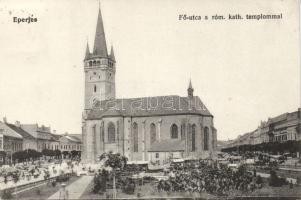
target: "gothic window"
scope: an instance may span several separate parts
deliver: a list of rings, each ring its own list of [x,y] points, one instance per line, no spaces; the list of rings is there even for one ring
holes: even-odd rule
[[[138,152],[138,127],[137,123],[134,123],[133,126],[133,148],[134,152]]]
[[[94,92],[98,91],[97,90],[97,86],[95,84],[94,86]]]
[[[191,134],[192,132],[191,137],[191,150],[193,153],[196,149],[195,141],[196,133],[196,125],[194,124],[192,125],[192,129]]]
[[[110,143],[114,143],[115,141],[115,126],[111,121],[108,125],[108,142]]]
[[[150,144],[153,144],[156,140],[156,127],[154,123],[153,122],[150,126]]]
[[[209,141],[209,129],[210,128],[206,127],[204,129],[204,150],[208,150],[210,148],[208,147]]]
[[[173,124],[171,127],[171,138],[173,139],[177,139],[178,137],[178,128],[176,124]]]
[[[187,134],[187,149],[190,153],[191,150],[192,138],[192,125],[190,124],[188,124],[188,125],[187,129],[188,127]]]
[[[182,124],[181,127],[181,139],[184,140],[185,138],[185,124]]]

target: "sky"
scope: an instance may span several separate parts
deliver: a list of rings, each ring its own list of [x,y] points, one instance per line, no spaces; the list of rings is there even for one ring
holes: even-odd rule
[[[199,96],[214,116],[214,124],[218,132],[218,139],[222,140],[233,139],[239,135],[256,129],[260,121],[283,113],[296,111],[300,104],[300,78],[298,5],[296,0],[256,0],[250,1],[226,0],[189,0],[185,1],[175,0],[131,0],[127,1],[117,0],[101,0],[101,7],[108,49],[113,45],[116,59],[116,94],[118,98],[172,95],[186,96],[189,79],[191,78],[195,96]],[[84,105],[84,76],[83,65],[86,43],[93,47],[99,1],[93,0],[31,0],[27,1],[15,0],[0,0],[0,7],[0,121],[6,115],[8,122],[35,123],[48,125],[59,133],[81,133],[81,117]],[[262,14],[283,14],[282,20],[204,20],[188,21],[178,20],[181,14],[205,16],[236,14]],[[37,23],[13,23],[13,17],[25,18],[30,15],[37,19]]]

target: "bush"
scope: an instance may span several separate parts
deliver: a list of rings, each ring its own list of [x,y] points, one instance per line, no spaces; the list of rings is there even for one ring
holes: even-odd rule
[[[127,194],[134,194],[135,190],[135,185],[133,181],[132,180],[128,180],[126,183],[126,184],[123,189],[123,192]]]
[[[285,184],[287,184],[287,183],[285,178],[279,178],[274,170],[271,170],[270,173],[269,184],[270,186],[279,187]]]
[[[60,182],[65,182],[69,181],[69,176],[66,174],[62,175],[61,175],[56,178],[56,182],[62,183]]]
[[[13,198],[12,194],[12,190],[7,189],[3,191],[1,198],[4,199],[12,199]]]
[[[94,193],[98,193],[100,191],[102,187],[100,177],[101,176],[97,175],[94,177],[94,186],[92,192]]]

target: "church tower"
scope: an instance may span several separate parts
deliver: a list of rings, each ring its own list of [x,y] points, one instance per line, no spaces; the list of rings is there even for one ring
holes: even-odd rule
[[[115,71],[116,73],[115,63],[116,63],[114,54],[113,47],[111,47],[110,54],[108,54],[104,30],[102,17],[100,8],[99,10],[95,35],[93,51],[91,53],[90,51],[88,43],[87,43],[85,56],[84,61],[85,83],[85,110],[91,109],[100,101],[104,100],[115,99]]]

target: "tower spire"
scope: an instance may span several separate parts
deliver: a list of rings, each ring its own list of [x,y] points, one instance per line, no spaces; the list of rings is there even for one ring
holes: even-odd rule
[[[104,30],[102,17],[101,12],[101,10],[99,6],[99,11],[98,15],[96,31],[95,36],[94,44],[93,55],[96,55],[102,57],[106,57],[108,56],[106,42]]]
[[[89,45],[87,41],[86,49],[85,58],[85,60],[89,59],[90,55]]]
[[[191,79],[190,77],[189,83],[189,87],[187,87],[193,89],[192,86]]]
[[[114,50],[113,51],[113,46],[111,46],[110,57],[113,61],[115,61]]]
[[[188,96],[189,98],[193,98],[193,92],[194,90],[192,86],[191,79],[190,77],[189,85],[187,90],[188,92]]]

